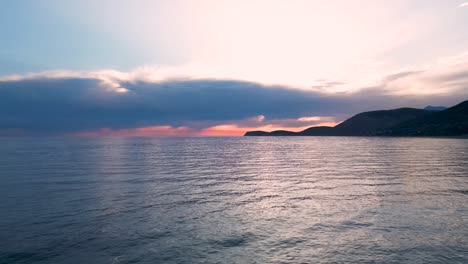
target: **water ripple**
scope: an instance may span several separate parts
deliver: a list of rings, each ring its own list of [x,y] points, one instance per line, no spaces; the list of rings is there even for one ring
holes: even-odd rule
[[[86,139],[64,138],[0,138],[0,263],[468,263],[468,139],[363,138],[273,138],[94,138]]]

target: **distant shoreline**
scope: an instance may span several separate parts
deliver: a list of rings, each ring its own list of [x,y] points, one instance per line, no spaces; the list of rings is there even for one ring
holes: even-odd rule
[[[303,138],[311,138],[318,137],[322,138],[327,137],[331,137],[336,138],[340,137],[355,138],[427,138],[432,139],[430,138],[441,139],[468,139],[468,135],[460,136],[386,136],[380,135],[382,136],[347,136],[325,135],[309,136],[303,135],[283,135],[285,136],[277,135],[273,135],[257,136],[251,135],[253,136],[246,136],[239,136],[241,137],[279,137],[298,138],[296,137]]]
[[[360,113],[333,127],[321,126],[323,127],[311,127],[299,132],[281,130],[268,132],[262,131],[248,131],[243,136],[349,136],[374,137],[378,136],[385,137],[416,137],[457,138],[468,138],[468,101],[464,101],[457,105],[443,110],[439,106],[438,110],[417,109],[413,108],[401,108],[390,110],[380,110]]]

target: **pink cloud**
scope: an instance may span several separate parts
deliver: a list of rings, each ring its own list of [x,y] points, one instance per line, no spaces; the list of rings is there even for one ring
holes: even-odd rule
[[[148,127],[133,128],[123,129],[118,129],[102,128],[98,130],[79,132],[70,134],[68,135],[82,137],[80,136],[88,137],[111,136],[165,136],[186,136],[190,135],[194,132],[191,128],[185,127],[159,126],[152,126]]]
[[[26,132],[20,129],[0,129],[0,136],[23,136],[27,134]]]
[[[285,130],[298,132],[310,127],[311,126],[280,126],[272,124],[267,124],[259,126],[242,126],[235,124],[223,124],[201,129],[196,129],[184,126],[180,127],[164,126],[153,126],[136,128],[122,129],[116,129],[104,128],[97,130],[72,133],[69,136],[84,137],[116,136],[122,137],[143,136],[141,137],[162,136],[196,136],[200,137],[209,136],[242,136],[248,131],[259,130],[266,131]],[[333,126],[337,124],[333,122],[328,122],[324,123],[316,124],[316,126]]]

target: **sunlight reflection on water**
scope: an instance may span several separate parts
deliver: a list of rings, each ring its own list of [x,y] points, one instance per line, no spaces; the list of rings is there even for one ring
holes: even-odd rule
[[[468,240],[468,139],[359,138],[290,138],[0,138],[0,238],[0,263],[198,263],[328,263],[332,262],[459,263],[467,262]]]

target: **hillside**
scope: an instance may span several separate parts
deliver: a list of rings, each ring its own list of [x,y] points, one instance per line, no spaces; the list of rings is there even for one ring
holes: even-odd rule
[[[441,106],[429,106],[431,105],[427,106],[423,109],[425,110],[434,111],[442,111],[448,109],[447,107]]]
[[[360,113],[341,123],[334,127],[334,133],[338,135],[347,136],[371,136],[395,126],[406,121],[430,115],[433,112],[425,110],[410,108],[399,108],[401,109],[375,111]]]
[[[384,136],[463,136],[468,135],[468,100],[461,103],[444,111],[436,112],[424,117],[412,120],[409,122],[405,122],[378,134]]]
[[[247,133],[243,136],[296,136],[298,135],[296,132],[280,130],[276,130],[278,131],[269,132],[261,131],[253,131],[245,132]]]
[[[437,109],[423,110],[425,109],[402,108],[391,110],[384,110],[365,112],[356,115],[348,119],[334,127],[312,127],[300,132],[280,131],[267,132],[261,131],[246,132],[245,136],[457,136],[468,135],[468,101],[466,101],[445,110]]]

